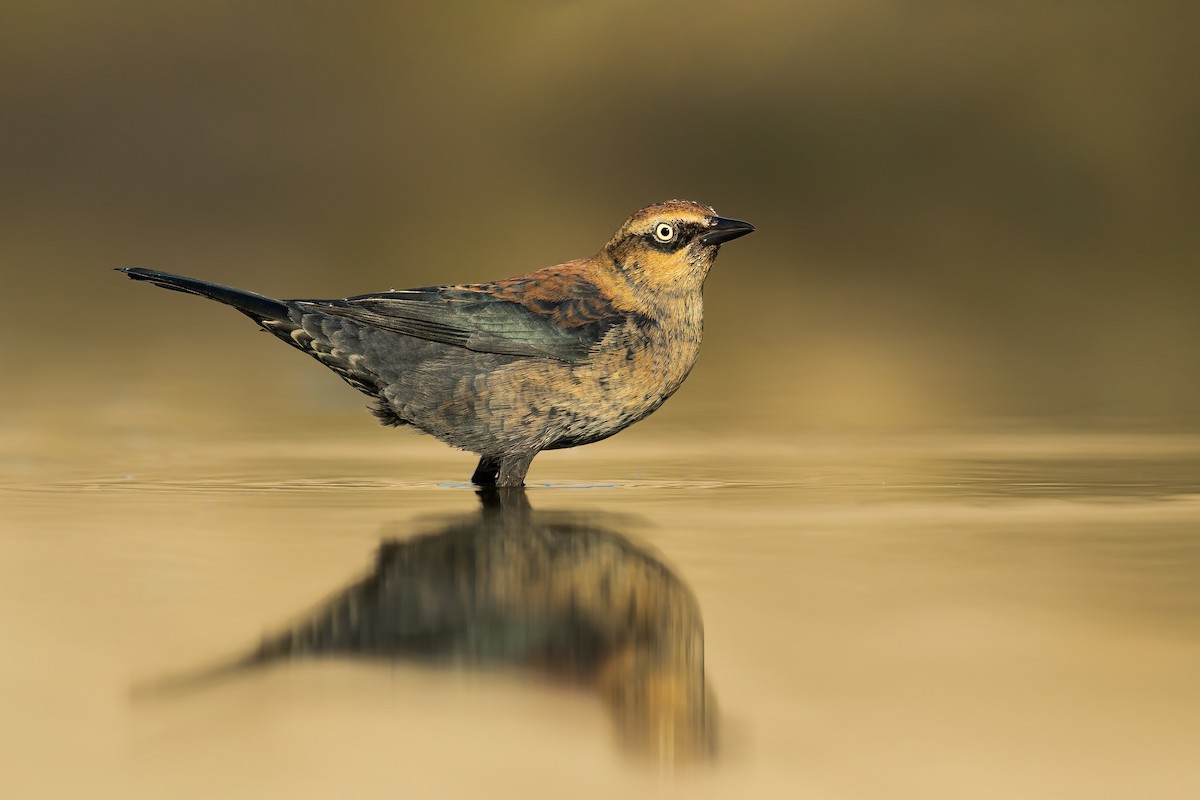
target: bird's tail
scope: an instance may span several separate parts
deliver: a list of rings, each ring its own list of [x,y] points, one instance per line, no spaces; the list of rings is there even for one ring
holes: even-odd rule
[[[265,296],[197,279],[141,268],[118,268],[134,280],[148,282],[167,289],[202,296],[232,306],[257,320],[270,319],[286,319],[288,312],[286,305],[282,302]]]

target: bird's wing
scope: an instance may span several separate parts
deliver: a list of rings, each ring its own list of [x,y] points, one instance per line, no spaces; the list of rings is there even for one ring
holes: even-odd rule
[[[517,278],[490,284],[422,288],[359,296],[341,300],[293,300],[301,310],[344,318],[362,325],[389,330],[417,338],[453,345],[480,352],[555,359],[572,363],[581,360],[612,326],[626,320],[628,315],[605,300],[594,285],[575,278],[552,288],[535,279],[533,287],[526,283],[531,278]]]

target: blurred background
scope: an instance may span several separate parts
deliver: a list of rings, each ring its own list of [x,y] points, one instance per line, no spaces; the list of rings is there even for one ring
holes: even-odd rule
[[[777,430],[952,427],[987,421],[1041,426],[1194,429],[1200,424],[1200,225],[1200,92],[1196,87],[1196,5],[1188,3],[1016,2],[564,2],[419,4],[395,2],[8,2],[0,30],[0,255],[5,287],[0,410],[10,421],[84,431],[137,415],[143,424],[246,425],[300,417],[341,420],[364,399],[226,309],[130,283],[110,270],[134,265],[193,275],[282,297],[341,296],[398,287],[493,279],[593,253],[632,210],[671,197],[696,199],[757,225],[760,233],[726,248],[708,285],[706,350],[687,387],[646,425],[729,426]]]

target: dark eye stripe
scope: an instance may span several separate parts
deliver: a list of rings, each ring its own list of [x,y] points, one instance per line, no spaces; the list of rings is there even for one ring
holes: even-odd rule
[[[680,250],[688,245],[701,233],[706,230],[705,226],[699,223],[679,221],[673,223],[656,223],[648,232],[631,235],[640,238],[655,249],[664,252],[672,253]],[[668,225],[672,228],[673,234],[670,239],[664,242],[656,236],[656,232],[660,225]]]

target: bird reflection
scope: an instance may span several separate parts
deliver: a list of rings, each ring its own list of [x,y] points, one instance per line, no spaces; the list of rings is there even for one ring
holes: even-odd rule
[[[538,677],[580,685],[597,693],[611,712],[620,742],[633,754],[664,762],[696,761],[712,756],[716,738],[715,703],[705,681],[703,631],[699,607],[691,591],[656,555],[617,532],[596,524],[596,515],[532,510],[522,488],[481,490],[482,509],[444,524],[433,533],[383,543],[370,574],[337,594],[289,630],[268,637],[249,655],[200,677],[205,680],[287,659],[320,656],[372,657],[468,667],[507,666]]]

